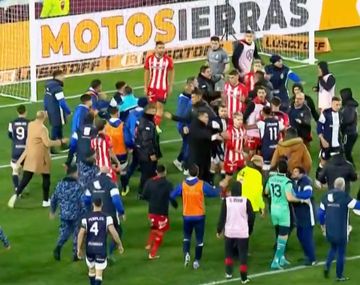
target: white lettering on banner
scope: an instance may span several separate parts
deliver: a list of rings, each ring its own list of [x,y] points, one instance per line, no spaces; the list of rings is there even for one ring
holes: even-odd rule
[[[48,64],[123,54],[131,52],[141,52],[153,49],[155,41],[162,40],[170,48],[208,43],[210,35],[223,35],[227,23],[226,15],[228,15],[230,26],[230,31],[239,38],[247,29],[251,29],[259,35],[268,34],[290,34],[306,32],[318,26],[321,13],[322,1],[300,0],[265,0],[259,1],[251,0],[229,0],[230,7],[225,6],[225,1],[198,1],[150,7],[108,11],[88,14],[36,20],[37,32],[39,47],[37,51],[37,64]]]

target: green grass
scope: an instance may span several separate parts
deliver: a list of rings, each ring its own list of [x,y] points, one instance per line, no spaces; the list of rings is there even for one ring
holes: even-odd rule
[[[28,187],[30,195],[19,202],[15,210],[8,209],[6,203],[12,192],[12,187],[9,168],[1,168],[0,173],[1,188],[0,195],[0,223],[12,243],[12,249],[8,252],[0,251],[0,284],[43,285],[88,284],[85,263],[71,263],[71,244],[67,244],[62,253],[62,262],[55,262],[52,258],[52,252],[57,238],[58,228],[58,221],[48,221],[48,212],[40,207],[41,197],[41,179],[36,176]],[[135,199],[139,176],[135,176],[131,182],[132,192],[124,201],[127,213],[127,221],[123,224],[125,253],[114,266],[109,267],[105,274],[105,284],[124,284],[129,285],[148,284],[199,284],[223,279],[223,241],[214,238],[220,203],[218,199],[208,200],[204,256],[201,269],[196,272],[190,269],[184,269],[182,265],[182,226],[181,209],[170,211],[171,227],[160,250],[161,260],[147,262],[144,247],[148,232],[148,225],[146,217],[147,205]],[[249,274],[268,271],[272,255],[272,248],[274,237],[269,217],[264,219],[258,218],[253,236],[251,237],[249,267]],[[92,78],[98,77],[102,80],[104,90],[112,90],[115,80],[124,80],[133,86],[142,86],[143,80],[142,69],[129,72],[117,72],[107,74],[68,78],[65,83],[65,94],[69,96],[83,93]],[[330,61],[357,57],[360,38],[360,28],[325,32],[320,35],[329,37],[333,52],[322,55],[318,58]],[[292,284],[329,284],[333,281],[324,281],[321,274],[321,267],[317,267],[278,275],[255,278],[256,284],[275,284],[292,282]],[[351,86],[358,100],[360,92],[358,60],[351,62],[334,64],[330,67],[337,79],[337,89]],[[0,165],[8,164],[10,159],[10,143],[6,136],[8,122],[15,117],[15,107],[1,108],[0,133]],[[179,143],[162,144],[162,150],[165,155],[162,161],[168,166],[170,180],[174,183],[180,182],[182,177],[171,164],[180,147]],[[176,64],[176,81],[181,81],[191,75],[196,75],[201,62]],[[351,217],[354,228],[348,250],[348,256],[359,255],[360,223],[358,217]],[[295,70],[306,83],[305,88],[309,95],[317,77],[316,65]],[[294,265],[298,265],[296,261],[302,257],[302,252],[294,234],[290,239],[287,255]],[[319,260],[324,260],[327,246],[318,228],[315,232],[317,255]],[[62,160],[54,160],[52,168],[52,189],[63,176]],[[355,280],[360,279],[360,273],[357,269],[358,261],[349,261],[345,272],[353,279],[347,284],[359,284]],[[173,122],[164,122],[162,140],[179,138]],[[167,109],[171,111],[175,110],[176,94],[182,90],[182,84],[176,84],[174,92],[167,105]],[[311,150],[315,168],[317,161],[318,145],[316,135]],[[41,103],[27,105],[30,119],[34,117],[35,111],[42,107]],[[17,102],[10,99],[0,98],[0,105]],[[78,99],[73,99],[68,101],[72,109],[77,105]],[[354,152],[355,158],[359,157],[359,147],[357,144]],[[355,183],[351,192],[356,193],[359,185]],[[316,195],[317,201],[323,192],[318,191]],[[141,90],[136,90],[136,95],[142,95]],[[39,85],[39,91],[43,86],[42,81]],[[298,64],[289,63],[292,67]]]

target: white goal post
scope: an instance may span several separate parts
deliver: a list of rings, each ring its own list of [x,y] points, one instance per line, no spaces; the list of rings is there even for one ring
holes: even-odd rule
[[[279,54],[285,59],[310,64],[315,63],[315,32],[318,28],[321,13],[322,1],[298,0],[165,0],[96,0],[89,1],[79,0],[0,0],[0,95],[23,100],[37,101],[42,98],[43,90],[37,90],[38,82],[47,78],[57,69],[62,69],[67,76],[104,72],[141,67],[147,52],[153,49],[155,41],[164,41],[175,61],[195,60],[205,57],[211,35],[216,35],[229,40],[225,44],[241,39],[245,31],[250,29],[255,32],[257,47],[262,54]],[[230,48],[226,50],[231,54]]]

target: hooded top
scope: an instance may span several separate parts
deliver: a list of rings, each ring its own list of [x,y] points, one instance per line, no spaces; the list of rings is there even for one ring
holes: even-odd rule
[[[312,160],[309,152],[304,143],[302,139],[298,137],[282,141],[279,142],[275,150],[271,163],[271,168],[275,168],[278,162],[282,156],[287,157],[288,161],[288,166],[290,173],[295,167],[302,166],[306,173],[310,172],[312,164]]]
[[[353,98],[352,91],[350,88],[345,88],[340,91],[340,94],[343,102],[343,106],[341,110],[342,116],[341,127],[341,131],[343,135],[357,134],[357,112],[358,102]]]

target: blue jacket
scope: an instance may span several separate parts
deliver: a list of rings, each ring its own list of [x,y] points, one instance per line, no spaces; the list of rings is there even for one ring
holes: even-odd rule
[[[326,236],[329,242],[340,244],[343,244],[347,242],[348,238],[349,213],[349,209],[353,209],[360,210],[360,202],[350,197],[350,195],[344,191],[335,189],[329,191],[322,199],[318,213],[318,217],[320,224],[326,226]]]
[[[191,112],[192,108],[191,98],[191,94],[188,94],[184,92],[180,94],[178,98],[177,105],[176,116],[183,117]],[[178,122],[177,125],[178,130],[180,134],[182,134],[184,125],[185,126],[186,126],[190,125],[183,122]]]
[[[72,134],[78,130],[83,126],[85,118],[89,112],[89,108],[85,105],[83,104],[79,104],[75,109],[74,111],[71,128],[71,134]]]
[[[293,203],[294,210],[296,219],[296,225],[299,227],[307,227],[314,226],[316,221],[315,220],[315,207],[313,199],[313,194],[312,181],[308,176],[304,175],[303,177],[298,180],[294,182],[294,193],[297,199],[307,200],[310,199],[310,204],[302,203]]]
[[[45,87],[44,106],[44,110],[47,111],[49,122],[52,126],[60,126],[66,123],[66,118],[71,112],[71,111],[66,102],[64,96],[63,88],[63,84],[60,80],[52,79],[46,82]]]
[[[75,179],[70,177],[66,177],[58,183],[55,189],[55,191],[51,199],[51,210],[54,214],[59,204],[60,208],[60,218],[64,220],[78,220],[81,216],[83,212],[84,206],[82,200],[83,192],[79,182]]]
[[[125,112],[135,108],[138,106],[138,98],[133,95],[135,94],[127,94],[129,95],[122,96],[122,101],[118,106],[119,111],[121,112]]]
[[[134,149],[135,147],[135,133],[137,122],[142,116],[143,116],[144,112],[143,108],[139,107],[137,107],[129,112],[129,114],[124,124],[124,136],[125,144],[127,148]]]
[[[274,91],[273,90],[274,94],[284,100],[289,100],[288,96],[287,86],[288,78],[296,83],[302,82],[301,81],[300,77],[286,66],[284,64],[282,68],[280,68],[276,67],[276,66],[272,64],[266,66],[265,69],[266,74],[270,74],[271,75],[270,82],[272,83]]]
[[[98,166],[94,163],[79,161],[78,165],[79,177],[79,182],[81,186],[85,189],[86,185],[88,185],[96,176],[99,172],[99,170]]]

